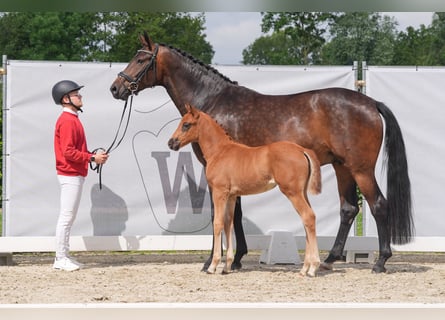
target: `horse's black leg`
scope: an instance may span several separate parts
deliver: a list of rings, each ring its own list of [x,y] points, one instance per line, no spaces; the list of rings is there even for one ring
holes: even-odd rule
[[[211,252],[209,257],[204,264],[201,270],[202,271],[206,273],[212,261],[213,257],[214,250],[213,252],[214,244],[214,237],[212,236],[212,246]],[[212,229],[213,231],[214,213],[214,205],[212,196],[212,192],[213,191],[209,190],[210,195],[211,213],[211,221]],[[215,234],[212,231],[212,235]],[[221,250],[221,253],[223,253],[223,250]]]
[[[324,267],[327,268],[326,264],[330,265],[336,261],[340,260],[344,260],[343,254],[346,241],[353,222],[359,210],[357,202],[353,200],[345,201],[341,204],[340,214],[341,218],[340,225],[334,244],[328,256],[325,260],[325,264]]]
[[[201,270],[201,271],[206,272],[207,272],[208,268],[210,265],[212,261],[213,257],[213,251],[214,241],[214,237],[212,237],[212,249],[209,257],[204,264]],[[213,214],[212,216],[212,222],[213,220]],[[213,226],[213,223],[212,224]]]
[[[392,255],[390,244],[391,239],[390,238],[390,227],[388,210],[387,205],[387,201],[379,191],[375,201],[373,203],[369,203],[371,210],[376,222],[378,235],[379,247],[379,257],[372,270],[373,272],[378,273],[386,272],[385,263]]]
[[[367,174],[363,173],[355,176],[359,187],[364,197],[367,201],[376,222],[378,235],[379,247],[379,258],[373,267],[372,271],[376,273],[386,272],[385,263],[392,255],[390,245],[391,237],[391,233],[387,201],[382,194],[380,190],[373,174],[375,170],[370,170]],[[346,222],[348,216],[342,212],[342,221],[340,229],[341,229],[343,224],[345,226],[350,222],[352,224],[354,217],[350,216],[350,220]],[[342,250],[344,247],[344,242],[343,244]]]
[[[234,217],[234,227],[236,242],[236,251],[235,255],[234,260],[231,267],[232,270],[238,270],[242,268],[241,260],[244,255],[248,253],[247,245],[242,224],[242,217],[241,198],[237,197],[235,208]]]
[[[349,172],[342,166],[338,165],[333,165],[336,172],[339,194],[341,202],[340,207],[340,226],[333,246],[328,256],[320,267],[324,269],[332,269],[332,264],[336,261],[344,259],[343,253],[345,244],[350,230],[354,220],[359,211],[357,191],[356,184]]]
[[[374,176],[374,170],[370,170],[367,175],[366,173],[356,175],[356,180],[360,189],[362,192],[371,210],[371,212],[376,222],[379,245],[379,258],[373,267],[372,271],[376,273],[386,272],[385,263],[392,255],[390,244],[391,240],[391,231],[387,201],[380,190]]]

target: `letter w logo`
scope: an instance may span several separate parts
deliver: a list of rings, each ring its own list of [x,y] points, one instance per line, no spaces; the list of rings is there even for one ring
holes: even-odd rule
[[[207,182],[205,177],[204,168],[202,168],[199,186],[196,183],[191,152],[179,152],[178,161],[174,178],[173,187],[171,187],[170,178],[167,162],[167,158],[170,157],[170,152],[151,152],[152,157],[156,159],[158,165],[161,183],[163,190],[167,213],[174,214],[176,210],[180,193],[181,182],[183,177],[185,177],[188,183],[188,187],[191,201],[191,205],[193,209],[193,213],[198,214],[202,213],[207,187]]]

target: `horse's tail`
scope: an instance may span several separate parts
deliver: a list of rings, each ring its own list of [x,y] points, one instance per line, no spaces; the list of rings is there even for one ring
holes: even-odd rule
[[[385,120],[385,152],[386,154],[384,163],[387,167],[387,201],[388,217],[391,234],[391,241],[396,244],[405,244],[411,241],[414,231],[412,215],[411,195],[411,191],[405,146],[400,127],[394,115],[386,105],[378,101],[376,107]]]
[[[320,193],[322,188],[321,175],[320,163],[318,158],[313,150],[305,149],[304,154],[308,161],[309,165],[309,176],[308,187],[307,185],[308,191],[312,194],[318,194]]]

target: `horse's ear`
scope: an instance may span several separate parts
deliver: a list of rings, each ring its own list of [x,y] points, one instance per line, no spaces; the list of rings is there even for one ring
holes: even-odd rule
[[[144,30],[144,32],[142,36],[141,34],[139,38],[143,47],[147,47],[148,49],[148,50],[152,51],[152,49],[153,45],[151,40],[149,36],[148,35],[147,31]]]

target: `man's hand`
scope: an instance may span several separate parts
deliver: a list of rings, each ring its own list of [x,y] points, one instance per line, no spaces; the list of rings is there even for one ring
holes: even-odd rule
[[[94,156],[94,162],[97,164],[104,164],[107,160],[109,156],[107,153],[96,153]]]

